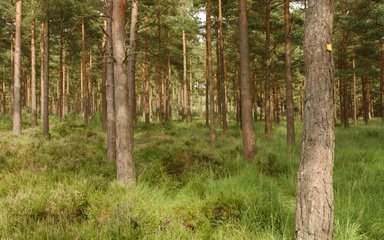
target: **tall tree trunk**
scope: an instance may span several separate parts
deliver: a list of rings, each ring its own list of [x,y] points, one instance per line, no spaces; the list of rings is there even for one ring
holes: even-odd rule
[[[164,90],[163,92],[163,87],[162,66],[162,51],[161,30],[161,4],[160,0],[158,0],[157,12],[158,30],[158,55],[157,76],[156,84],[157,100],[157,111],[156,111],[158,116],[160,127],[163,127],[164,119],[164,111],[163,98]]]
[[[364,76],[362,78],[362,83],[363,101],[363,117],[365,124],[368,124],[369,118],[370,112],[369,114],[370,107],[369,109],[370,102],[369,85],[368,81],[369,81],[365,73]]]
[[[2,114],[5,115],[7,111],[6,100],[6,91],[5,74],[5,68],[3,64],[2,67]]]
[[[207,59],[207,77],[209,85],[209,116],[210,120],[209,124],[210,134],[210,143],[215,145],[216,141],[215,119],[214,91],[214,80],[212,76],[212,51],[211,47],[212,43],[211,22],[211,0],[207,0],[206,11],[206,38],[207,44],[206,42],[207,51],[206,49]]]
[[[384,37],[382,37],[381,40],[381,65],[380,63],[381,73],[380,77],[381,81],[381,106],[382,122],[384,122]]]
[[[208,46],[207,39],[206,42],[206,67],[205,72],[206,76],[205,93],[205,116],[206,126],[209,130],[209,84],[210,86],[208,75],[208,50],[207,52]]]
[[[18,0],[16,3],[16,30],[15,45],[14,68],[14,86],[13,91],[14,89],[13,96],[13,128],[12,130],[13,134],[20,135],[22,130],[21,121],[21,64],[21,58],[22,36],[22,1]]]
[[[218,24],[216,24],[216,71],[216,90],[217,96],[216,94],[217,104],[216,103],[217,111],[217,115],[219,126],[222,127],[222,101],[221,82],[222,84],[221,75],[221,64],[219,38],[219,28]],[[217,16],[216,20],[218,23],[218,18]]]
[[[64,40],[63,33],[60,34],[59,53],[59,97],[59,102],[58,100],[59,109],[58,107],[59,114],[58,114],[60,119],[62,119],[64,115],[64,94],[63,90],[64,84],[64,64],[63,60],[64,54]]]
[[[183,52],[183,75],[182,90],[183,88],[182,95],[182,119],[185,120],[187,119],[187,65],[186,46],[186,38],[185,31],[183,28],[182,32]],[[185,16],[185,11],[184,0],[182,0],[182,12],[184,18]]]
[[[49,61],[49,21],[45,20],[43,24],[44,24],[44,48],[43,73],[43,84],[42,101],[43,99],[42,108],[43,130],[44,134],[48,135],[49,137],[49,117],[48,106],[49,96],[48,98],[49,92]]]
[[[102,93],[101,100],[101,106],[102,118],[101,116],[102,124],[102,131],[106,132],[108,128],[107,117],[107,96],[106,98],[107,92],[107,65],[108,57],[106,52],[107,42],[107,38],[110,37],[106,34],[103,34],[102,43],[102,48],[103,64],[101,89]],[[107,20],[104,20],[104,28],[106,31],[107,27]],[[104,11],[107,17],[108,16],[106,11],[104,9]]]
[[[221,64],[217,67],[219,67],[220,75],[220,90],[219,88],[221,99],[221,114],[222,114],[221,118],[222,122],[223,132],[226,133],[227,129],[227,112],[225,86],[225,76],[224,55],[224,50],[223,29],[223,25],[222,4],[222,0],[218,0],[218,12],[219,34],[219,57],[220,61],[218,62]]]
[[[87,88],[88,94],[87,98],[88,114],[88,118],[92,118],[93,112],[93,107],[94,109],[93,102],[93,93],[92,74],[93,67],[92,54],[92,49],[90,49],[89,52],[89,60],[87,74],[87,81],[88,83]],[[90,45],[90,44],[91,43],[87,44]]]
[[[265,52],[266,52],[265,57],[265,74],[264,91],[265,97],[264,101],[265,121],[265,127],[264,131],[266,139],[270,139],[271,135],[272,128],[271,109],[271,105],[270,92],[271,88],[270,79],[271,57],[270,42],[270,16],[271,10],[270,8],[271,0],[266,0],[266,7],[265,12],[266,16],[265,21],[266,31]]]
[[[333,182],[332,177],[333,171],[334,149],[334,140],[333,97],[333,90],[332,83],[334,74],[332,52],[327,50],[327,44],[331,44],[332,39],[334,0],[326,1],[308,0],[308,8],[306,14],[306,19],[304,43],[304,54],[307,85],[305,91],[306,100],[305,102],[303,138],[301,160],[298,175],[298,180],[296,202],[296,227],[297,239],[301,240],[316,239],[320,239],[324,240],[333,238],[334,209],[333,206]]]
[[[249,47],[248,26],[247,11],[246,0],[239,0],[239,7],[240,15],[239,19],[240,37],[240,53],[241,83],[241,118],[243,138],[243,145],[244,155],[245,159],[249,161],[253,158],[256,153],[255,137],[253,125],[252,110],[252,105],[251,84],[250,80],[249,59]]]
[[[41,119],[43,116],[43,111],[44,113],[43,106],[43,101],[44,103],[43,95],[44,89],[43,91],[44,85],[44,22],[41,23],[40,32],[40,45],[39,43],[40,51],[40,113]]]
[[[35,34],[35,26],[36,22],[34,16],[35,18],[35,12],[34,7],[35,1],[33,0],[32,13],[33,18],[31,24],[31,127],[35,127],[37,124],[37,110],[36,89],[36,53]]]
[[[88,124],[89,116],[88,96],[89,94],[88,84],[88,80],[86,74],[86,61],[85,42],[85,29],[84,18],[82,18],[81,28],[82,30],[81,42],[82,46],[82,50],[81,67],[81,74],[82,84],[83,94],[82,92],[83,98],[83,104],[84,120],[85,124]]]
[[[356,63],[355,52],[353,52],[352,66],[353,68],[353,118],[354,126],[358,125],[357,124],[357,105],[356,88],[356,80],[357,82],[356,73]]]
[[[188,97],[188,121],[192,121],[192,117],[193,111],[192,113],[193,103],[193,75],[192,64],[192,60],[190,57],[189,61],[190,69],[189,73],[190,77],[189,80]]]
[[[150,99],[149,94],[150,82],[149,84],[150,79],[149,52],[149,20],[147,16],[145,20],[146,28],[145,48],[145,64],[144,66],[145,70],[143,82],[144,88],[144,113],[145,123],[148,124],[150,123]]]
[[[170,50],[170,46],[169,47],[168,45],[167,54],[167,74],[166,81],[165,86],[166,84],[165,91],[165,121],[170,122],[168,121],[172,120],[171,111],[171,98],[170,100],[171,91],[170,93],[171,87],[171,65]],[[168,44],[170,45],[170,35],[169,30],[167,33]]]
[[[129,54],[127,59],[128,63],[128,75],[126,65],[125,43],[126,35],[125,37],[126,10],[127,0],[114,0],[113,9],[113,21],[112,25],[113,41],[113,55],[115,62],[114,66],[115,88],[116,124],[116,149],[117,177],[118,181],[124,184],[135,184],[136,180],[135,173],[135,168],[133,160],[133,133],[134,121],[133,117],[134,113],[134,76],[136,36],[136,27],[138,10],[137,5],[137,0],[132,0],[132,12],[131,21]]]
[[[12,115],[13,113],[13,107],[14,109],[13,102],[13,98],[14,72],[14,34],[11,30],[10,37],[10,57],[9,76],[10,80],[9,89],[9,93],[11,93],[9,99],[10,99],[9,104],[9,111]]]
[[[286,67],[285,65],[286,71],[286,102],[287,124],[287,144],[292,147],[295,143],[295,137],[294,114],[294,106],[292,88],[292,68],[291,45],[291,32],[290,13],[289,8],[290,0],[284,0],[284,11],[285,33],[285,59]]]
[[[112,24],[113,4],[113,0],[106,0],[105,12],[108,17],[106,20],[106,32],[107,36],[106,45],[106,78],[107,90],[106,94],[107,106],[107,122],[108,144],[108,158],[110,162],[114,162],[116,159],[116,133],[115,98],[115,94],[114,71],[113,44]]]

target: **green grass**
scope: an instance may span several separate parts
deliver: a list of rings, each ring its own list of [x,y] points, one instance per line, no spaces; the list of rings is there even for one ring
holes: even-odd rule
[[[46,139],[39,127],[34,129],[27,127],[19,138],[10,133],[11,117],[0,117],[0,239],[266,239],[294,239],[294,214],[296,175],[300,157],[300,143],[290,149],[285,145],[285,125],[275,126],[272,139],[266,142],[262,136],[263,123],[256,123],[258,154],[252,164],[245,163],[241,155],[241,132],[238,125],[231,123],[225,137],[219,130],[217,146],[209,146],[208,131],[202,122],[197,121],[190,124],[174,122],[161,129],[155,125],[137,124],[135,134],[135,159],[138,175],[138,187],[124,188],[115,182],[115,166],[106,160],[105,139],[107,135],[99,130],[99,123],[95,120],[86,128],[79,117],[72,116],[61,122],[52,117],[51,139]],[[384,129],[380,122],[372,121],[369,126],[359,125],[351,129],[336,128],[336,153],[334,174],[336,223],[335,238],[341,240],[384,239],[384,193],[383,186],[384,158]]]

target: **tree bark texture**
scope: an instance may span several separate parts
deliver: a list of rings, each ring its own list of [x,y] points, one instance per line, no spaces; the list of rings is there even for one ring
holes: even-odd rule
[[[81,39],[82,49],[81,68],[81,74],[82,84],[83,94],[82,92],[83,98],[83,104],[84,120],[85,124],[88,124],[89,116],[88,96],[89,94],[88,83],[88,79],[86,75],[86,61],[85,42],[85,25],[84,18],[82,18],[82,23],[81,27],[82,31],[82,41]]]
[[[211,47],[212,43],[211,22],[211,0],[207,0],[206,11],[206,37],[207,45],[206,43],[207,51],[206,49],[207,59],[207,77],[209,85],[209,114],[210,122],[209,120],[210,138],[210,143],[215,145],[216,141],[215,118],[215,114],[214,93],[214,80],[212,76],[212,51]]]
[[[35,127],[37,124],[37,108],[36,89],[36,50],[35,37],[36,39],[35,32],[35,28],[36,22],[34,18],[34,8],[32,11],[33,19],[31,23],[31,127]]]
[[[13,126],[12,130],[13,134],[20,135],[22,130],[21,121],[21,58],[22,36],[22,1],[18,0],[16,3],[16,27],[15,44],[14,67],[14,81],[13,96]]]
[[[162,1],[158,0],[157,18],[158,36],[158,55],[157,76],[156,82],[157,102],[157,113],[160,127],[163,127],[164,119],[164,106],[163,101],[164,91],[163,87],[164,83],[163,84],[162,67],[163,67],[162,62],[162,49],[161,30],[162,32],[161,25],[161,2]]]
[[[114,75],[114,69],[113,46],[112,24],[113,4],[113,0],[106,0],[105,11],[108,17],[106,20],[106,32],[107,36],[106,43],[106,79],[107,89],[106,93],[107,107],[107,123],[108,145],[108,157],[109,161],[114,162],[116,159],[116,130],[115,101],[114,88],[115,90]]]
[[[114,66],[115,88],[116,129],[116,149],[117,177],[118,181],[124,184],[136,184],[135,171],[133,159],[133,132],[134,92],[132,88],[132,82],[134,85],[134,58],[137,12],[137,0],[132,0],[132,16],[129,54],[127,59],[128,63],[128,72],[126,67],[125,40],[125,34],[126,12],[127,0],[114,0],[113,5],[113,21],[112,25],[113,43],[113,55],[115,62]]]
[[[333,185],[334,137],[333,99],[333,78],[334,74],[332,52],[327,47],[331,46],[332,36],[333,22],[334,0],[329,0],[325,1],[309,0],[306,15],[304,50],[305,72],[306,84],[305,95],[304,123],[301,160],[298,175],[298,180],[296,200],[296,229],[297,239],[302,240],[309,240],[314,239],[324,240],[333,238],[334,211],[333,202]]]
[[[381,107],[382,121],[384,124],[384,37],[382,37],[381,40],[381,62],[380,67],[381,73],[380,77],[381,81],[380,80],[381,94]]]
[[[290,15],[289,6],[290,0],[284,0],[284,11],[285,33],[285,57],[286,67],[285,65],[286,71],[286,102],[287,124],[287,144],[292,147],[295,143],[295,137],[294,114],[294,108],[292,88],[292,68],[291,45],[291,30]]]
[[[266,52],[265,57],[265,74],[264,91],[265,97],[264,102],[265,124],[264,133],[266,138],[270,140],[272,128],[271,109],[271,97],[270,99],[271,83],[270,75],[271,67],[271,63],[270,36],[270,15],[271,11],[270,6],[271,2],[272,1],[268,0],[266,2],[266,7],[265,12],[266,16],[265,21],[266,31],[265,52]]]
[[[187,119],[187,75],[187,69],[186,42],[186,38],[185,31],[183,28],[182,32],[182,36],[183,52],[183,70],[182,93],[182,119],[185,120]],[[184,0],[182,0],[182,12],[183,18],[185,15],[185,11]]]
[[[243,139],[243,146],[244,158],[249,161],[253,158],[256,153],[255,134],[254,135],[252,112],[252,102],[251,85],[250,78],[249,55],[249,45],[248,26],[247,11],[246,0],[239,0],[239,7],[240,15],[239,19],[240,37],[240,79],[241,109],[241,120]]]
[[[227,113],[225,85],[225,73],[224,68],[225,70],[224,61],[224,49],[223,28],[223,23],[222,4],[222,0],[218,0],[218,12],[219,34],[218,33],[219,40],[219,63],[220,63],[218,67],[219,68],[220,76],[220,90],[219,88],[221,99],[221,116],[223,132],[225,133],[227,130]]]
[[[49,62],[49,21],[45,20],[43,24],[44,28],[43,32],[44,36],[44,52],[43,57],[44,55],[43,68],[43,74],[42,101],[43,99],[42,108],[43,130],[44,134],[48,135],[49,137],[49,113],[48,109],[49,93]]]

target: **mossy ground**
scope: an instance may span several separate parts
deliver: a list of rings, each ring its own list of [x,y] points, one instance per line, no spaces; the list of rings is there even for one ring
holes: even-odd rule
[[[225,136],[219,131],[217,144],[211,147],[208,141],[208,131],[202,122],[196,121],[190,124],[174,122],[161,129],[155,125],[137,124],[135,132],[135,157],[138,181],[137,187],[127,188],[119,186],[115,180],[115,166],[106,159],[105,141],[106,135],[99,130],[100,125],[96,120],[85,127],[79,117],[71,116],[61,122],[52,117],[51,139],[46,138],[39,127],[34,129],[28,127],[28,122],[24,122],[23,136],[17,137],[10,133],[11,121],[9,117],[0,117],[0,239],[269,239],[294,239],[294,214],[296,175],[300,157],[300,143],[291,149],[285,146],[285,125],[274,127],[272,140],[266,142],[262,137],[262,123],[256,123],[258,154],[253,163],[245,163],[241,155],[241,132],[238,125],[231,123]],[[335,238],[343,240],[372,239],[384,239],[384,192],[383,187],[384,157],[384,128],[379,121],[372,121],[368,127],[361,124],[349,129],[337,128],[334,176],[336,225]]]

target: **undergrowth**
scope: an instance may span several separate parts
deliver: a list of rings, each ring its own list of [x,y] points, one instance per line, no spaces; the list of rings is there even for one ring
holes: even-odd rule
[[[99,130],[101,124],[95,119],[86,127],[78,116],[70,116],[61,122],[52,117],[51,139],[47,139],[39,128],[26,127],[19,138],[10,134],[11,120],[9,116],[0,118],[0,239],[267,239],[294,239],[294,214],[296,175],[300,157],[300,143],[289,149],[285,143],[285,125],[275,126],[271,141],[265,141],[262,136],[262,123],[256,123],[258,153],[252,164],[245,163],[241,154],[241,132],[237,124],[231,123],[225,136],[219,130],[217,145],[211,146],[208,141],[210,135],[202,122],[185,123],[175,122],[168,124],[162,129],[154,125],[137,124],[135,131],[135,160],[137,168],[138,184],[133,188],[122,187],[115,182],[115,166],[106,159],[106,135]],[[359,125],[349,129],[336,128],[336,150],[334,178],[335,192],[335,240],[383,239],[384,234],[383,181],[384,131],[379,122],[374,121],[368,126]]]

